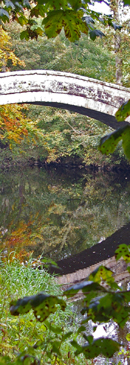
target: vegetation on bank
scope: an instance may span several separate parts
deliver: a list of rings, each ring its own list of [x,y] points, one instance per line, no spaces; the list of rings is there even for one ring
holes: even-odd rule
[[[33,313],[26,314],[21,316],[13,317],[9,312],[10,302],[14,299],[34,295],[41,292],[55,296],[62,295],[62,290],[55,282],[54,278],[48,274],[46,270],[42,266],[42,262],[39,270],[39,260],[32,261],[31,258],[25,262],[25,259],[29,257],[26,253],[19,255],[18,259],[15,258],[15,254],[13,251],[5,260],[1,256],[0,293],[0,364],[22,364],[26,365],[33,364],[69,364],[86,364],[82,355],[77,360],[74,355],[74,350],[68,340],[63,343],[61,351],[62,355],[58,361],[57,355],[54,350],[56,346],[56,341],[60,341],[61,333],[63,337],[68,330],[68,329],[75,333],[77,328],[76,321],[76,315],[72,310],[71,305],[67,305],[65,312],[61,311],[59,304],[55,314],[50,315],[49,319],[41,323],[35,320]],[[75,335],[73,334],[72,338],[74,339]],[[19,262],[23,260],[25,263]],[[43,344],[40,346],[40,342]]]
[[[4,252],[5,257],[1,255],[0,296],[0,364],[12,365],[10,364],[36,365],[49,364],[53,365],[88,364],[90,360],[100,355],[111,358],[114,353],[120,352],[125,360],[129,356],[129,352],[126,347],[126,340],[122,344],[110,337],[94,339],[94,333],[90,333],[89,321],[92,320],[95,324],[94,332],[99,323],[108,323],[113,320],[119,327],[124,328],[129,317],[129,307],[130,293],[115,283],[111,271],[102,266],[88,277],[85,282],[73,286],[64,292],[55,282],[54,278],[47,273],[44,268],[44,260],[33,260],[28,257],[28,262],[26,251],[20,258],[13,251],[8,255]],[[84,298],[81,313],[78,317],[73,307],[65,298],[71,298],[80,290],[84,293]],[[122,256],[128,264],[130,260],[130,246],[122,245],[116,252],[116,257],[118,261]],[[129,341],[129,334],[127,334],[127,341]]]

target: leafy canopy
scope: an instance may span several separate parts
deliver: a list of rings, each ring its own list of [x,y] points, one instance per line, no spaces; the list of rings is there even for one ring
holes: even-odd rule
[[[57,36],[60,32],[63,27],[67,38],[71,41],[74,41],[80,38],[81,33],[87,34],[89,31],[92,41],[97,37],[102,37],[104,34],[100,31],[94,28],[93,24],[95,19],[110,25],[113,27],[113,24],[115,24],[116,29],[119,29],[119,25],[117,25],[111,21],[110,17],[105,16],[104,19],[100,18],[100,14],[90,10],[89,5],[90,1],[88,0],[46,0],[43,2],[40,0],[33,2],[30,0],[22,0],[18,1],[14,0],[4,0],[0,2],[1,3],[0,14],[1,23],[4,27],[4,23],[9,22],[10,19],[15,20],[22,26],[26,26],[26,30],[21,33],[21,39],[25,38],[26,40],[35,38],[37,39],[38,35],[42,35],[44,30],[48,38],[53,38]],[[124,5],[130,5],[130,0],[124,0]],[[37,20],[40,16],[41,21]]]

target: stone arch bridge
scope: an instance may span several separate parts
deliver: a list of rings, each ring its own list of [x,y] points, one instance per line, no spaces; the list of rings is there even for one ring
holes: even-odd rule
[[[118,123],[114,116],[120,105],[130,99],[130,90],[122,86],[113,84],[74,74],[55,71],[41,70],[36,70],[32,71],[20,71],[1,73],[0,76],[0,105],[16,103],[25,103],[48,106],[55,107],[72,111],[88,116],[102,122],[107,125],[115,129],[119,128],[129,122],[130,124],[130,117],[128,117],[126,122]]]

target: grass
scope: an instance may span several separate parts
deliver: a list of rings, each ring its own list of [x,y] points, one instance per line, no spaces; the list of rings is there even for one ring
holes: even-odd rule
[[[42,323],[37,322],[32,311],[26,314],[18,316],[11,316],[9,308],[11,300],[33,295],[42,291],[52,295],[60,295],[62,292],[61,288],[55,283],[55,279],[51,276],[43,269],[33,268],[31,260],[25,265],[14,258],[10,257],[4,261],[1,261],[0,286],[0,364],[22,364],[26,365],[51,364],[58,365],[69,364],[88,364],[83,356],[78,356],[77,359],[74,355],[74,350],[67,338],[61,346],[61,356],[56,354],[52,345],[57,341],[60,343],[61,336],[70,330],[74,333],[72,337],[74,340],[76,327],[75,322],[75,316],[69,303],[67,306],[65,312],[61,311],[59,307],[55,313],[55,314],[49,316],[49,319]],[[54,330],[53,332],[50,328],[50,323]],[[55,333],[55,329],[59,331],[59,333]]]

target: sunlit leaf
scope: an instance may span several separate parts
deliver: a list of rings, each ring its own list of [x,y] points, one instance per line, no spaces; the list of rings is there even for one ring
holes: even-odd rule
[[[27,25],[27,21],[28,22],[26,17],[22,14],[22,15],[17,18],[16,19],[21,26],[25,25],[26,23]],[[22,39],[22,38],[21,37],[21,39]]]
[[[104,154],[108,155],[109,153],[113,153],[115,149],[119,142],[120,141],[122,140],[122,145],[127,158],[130,159],[130,126],[128,125],[127,125],[109,134],[102,138],[101,139],[99,147],[99,150]]]
[[[26,39],[24,40],[29,40],[29,34],[28,30],[26,30],[20,33],[20,38],[21,40]]]
[[[130,246],[127,246],[126,244],[122,244],[116,249],[115,253],[115,257],[117,261],[118,260],[121,258],[123,258],[127,263],[130,262]]]
[[[90,274],[88,279],[91,281],[91,280],[99,283],[99,285],[102,281],[102,280],[104,281],[112,288],[118,289],[119,288],[117,284],[115,282],[113,277],[113,273],[109,268],[105,267],[102,265],[96,269]]]
[[[43,24],[45,28],[46,36],[47,34],[48,38],[52,38],[51,37],[53,38],[57,36],[60,32],[62,28],[62,18],[63,14],[62,10],[56,10],[58,11],[54,11],[50,12],[48,16],[44,19],[43,20]]]
[[[130,341],[130,334],[129,332],[126,336],[126,340],[129,341]]]
[[[117,120],[118,121],[120,122],[125,120],[130,114],[130,100],[126,101],[128,102],[123,103],[116,113],[115,116]]]
[[[71,41],[74,41],[80,38],[81,32],[88,33],[88,29],[87,26],[83,20],[79,17],[76,15],[78,14],[73,11],[69,10],[64,11],[62,10],[55,10],[51,12],[50,12],[47,17],[43,20],[43,23],[45,27],[45,31],[48,38],[53,38],[57,36],[60,32],[63,26],[64,28],[65,34],[67,38]]]
[[[12,365],[12,361],[9,356],[0,355],[0,364],[3,365]]]

